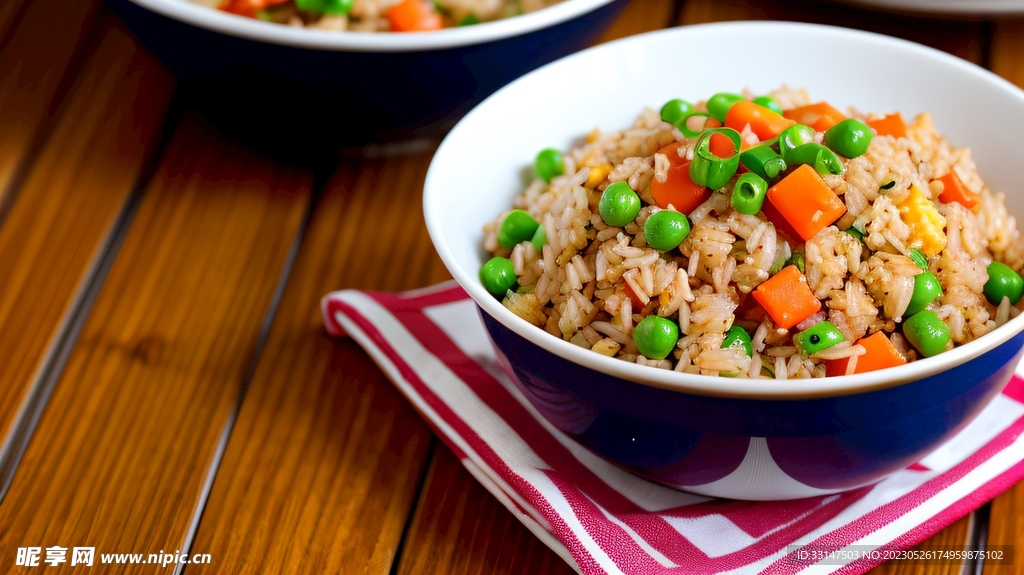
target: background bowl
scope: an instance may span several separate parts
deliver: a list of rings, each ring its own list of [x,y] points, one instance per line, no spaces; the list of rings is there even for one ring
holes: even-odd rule
[[[720,91],[767,91],[782,84],[809,89],[812,99],[884,113],[899,110],[908,118],[926,110],[956,146],[971,146],[981,173],[992,189],[1006,191],[1011,212],[1024,214],[1024,198],[1017,191],[1018,127],[1024,125],[1024,93],[998,77],[953,56],[893,38],[831,27],[784,23],[729,23],[679,28],[632,37],[575,54],[517,80],[482,103],[453,129],[437,151],[425,181],[424,211],[432,241],[451,273],[475,300],[506,370],[544,417],[591,450],[633,472],[671,486],[707,495],[747,499],[784,499],[841,491],[869,484],[916,461],[964,427],[1003,388],[1022,354],[1024,314],[984,337],[940,355],[899,367],[845,377],[795,381],[735,379],[680,374],[607,358],[556,338],[513,315],[481,287],[476,274],[488,255],[482,248],[482,226],[511,205],[538,150],[550,146],[566,149],[597,125],[608,130],[626,128],[646,105],[656,108],[671,98],[702,99]]]
[[[179,88],[221,129],[249,144],[281,154],[296,155],[339,146],[441,135],[472,107],[504,84],[528,71],[591,44],[614,19],[627,0],[569,0],[540,11],[500,21],[433,32],[397,34],[342,33],[296,28],[237,16],[181,0],[107,0],[143,43],[180,78]]]

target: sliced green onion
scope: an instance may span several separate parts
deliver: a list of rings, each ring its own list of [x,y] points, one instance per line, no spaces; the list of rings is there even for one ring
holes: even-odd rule
[[[791,257],[787,261],[784,267],[788,267],[788,265],[796,265],[798,269],[801,273],[805,273],[805,261],[803,252],[794,252]]]
[[[694,157],[690,167],[690,178],[696,184],[706,186],[713,190],[723,187],[733,176],[739,167],[739,153],[741,146],[741,136],[736,130],[729,128],[717,128],[704,131],[695,149]],[[726,135],[732,142],[734,147],[732,156],[724,158],[718,157],[710,151],[710,140],[716,134]]]
[[[907,255],[922,269],[926,271],[928,270],[928,261],[926,256],[920,250],[916,249],[910,249]]]
[[[457,26],[467,26],[477,24],[481,22],[473,13],[469,13]]]
[[[805,144],[814,142],[815,132],[812,127],[801,124],[796,124],[784,130],[780,133],[778,141],[779,150],[782,157],[789,165],[790,161],[788,155],[791,151],[797,147]]]
[[[843,169],[842,161],[833,151],[824,146],[814,143],[807,143],[790,150],[788,156],[784,156],[789,167],[804,164],[811,165],[820,175],[837,175],[842,173]]]
[[[724,123],[727,114],[732,105],[745,99],[742,95],[722,92],[714,95],[707,101],[707,109],[711,116]]]
[[[741,175],[738,179],[733,190],[731,201],[732,206],[741,213],[748,215],[754,215],[761,211],[767,192],[768,186],[766,181],[760,176],[752,172],[748,172]]]
[[[882,193],[888,192],[894,188],[898,182],[898,181],[895,175],[890,172],[883,180],[879,187],[879,192]]]
[[[822,321],[809,328],[794,335],[792,339],[794,343],[803,354],[808,356],[833,346],[845,340],[841,332],[830,321]]]
[[[676,126],[686,138],[694,138],[699,136],[705,129],[707,123],[707,119],[714,118],[708,112],[690,111],[679,121],[681,122],[675,124]],[[699,130],[694,130],[688,127],[688,122],[692,117],[704,118],[704,123]]]
[[[842,231],[845,231],[859,240],[863,241],[866,232],[854,226],[852,226]]]
[[[740,155],[740,163],[749,170],[767,181],[773,180],[781,173],[786,170],[787,166],[783,158],[776,152],[771,147],[769,143],[764,143],[743,151]]]

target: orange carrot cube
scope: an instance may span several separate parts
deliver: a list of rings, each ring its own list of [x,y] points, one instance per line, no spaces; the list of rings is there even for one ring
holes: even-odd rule
[[[807,283],[806,278],[795,265],[790,265],[756,287],[752,293],[754,298],[772,319],[778,328],[788,329],[803,321],[821,309],[821,302],[815,297]]]
[[[828,186],[814,168],[808,165],[802,165],[768,190],[767,199],[804,241],[808,241],[824,228],[838,220],[846,211],[845,204]]]

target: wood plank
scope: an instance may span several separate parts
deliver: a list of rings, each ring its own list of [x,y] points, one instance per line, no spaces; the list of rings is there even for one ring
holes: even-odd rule
[[[4,204],[9,185],[31,153],[37,132],[48,114],[61,82],[76,52],[98,16],[102,3],[98,0],[36,0],[28,7],[0,52],[0,124],[0,207]]]
[[[467,472],[447,448],[436,449],[428,472],[426,484],[417,504],[415,516],[399,564],[399,572],[407,574],[442,572],[451,574],[528,573],[573,573],[572,569],[557,555],[532,534]],[[671,23],[675,3],[668,0],[648,0],[630,2],[616,21],[602,37],[601,42],[659,29]]]
[[[1024,42],[1024,18],[1005,18],[994,21],[993,30],[990,57],[990,70],[1020,87],[1024,87],[1024,51],[1020,50]]]
[[[962,567],[960,562],[951,562],[940,564],[925,561],[906,560],[902,561],[890,561],[868,572],[869,575],[960,575]],[[970,514],[958,520],[912,549],[917,550],[932,549],[961,549],[969,543]]]
[[[724,21],[751,20],[777,20],[805,22],[847,27],[884,34],[917,42],[954,54],[974,63],[982,63],[986,46],[984,22],[979,20],[941,19],[922,16],[903,16],[883,11],[831,2],[794,2],[790,0],[687,0],[679,24],[695,24]]]
[[[0,269],[4,270],[0,290],[0,362],[0,439],[7,436],[15,416],[60,331],[78,290],[90,273],[91,264],[132,191],[148,151],[154,147],[173,90],[174,80],[127,32],[118,21],[110,17],[102,26],[100,38],[69,94],[68,103],[22,185],[0,231]]]
[[[12,556],[18,546],[94,546],[98,553],[153,553],[181,549],[225,422],[236,406],[243,381],[253,356],[261,324],[310,200],[311,174],[276,164],[225,142],[191,115],[179,127],[140,202],[134,219],[18,468],[0,511],[0,556]],[[166,572],[157,566],[138,565],[123,568],[126,573]],[[49,572],[76,572],[67,563]]]
[[[641,2],[629,2],[620,15],[602,35],[598,43],[602,43],[673,25],[672,18],[676,0],[645,0]]]
[[[2,46],[2,42],[6,34],[16,22],[19,15],[19,12],[26,0],[6,0],[0,4],[0,46]]]
[[[424,488],[425,498],[417,508],[398,575],[416,575],[424,573],[460,574],[464,573],[497,574],[566,575],[575,573],[574,569],[546,546],[535,536],[464,469],[449,448],[441,446],[435,452]]]
[[[988,528],[987,547],[1004,545],[1013,546],[1014,556],[1013,565],[994,565],[990,562],[984,564],[983,575],[1015,575],[1022,572],[1021,566],[1024,561],[1024,483],[1023,481],[993,500]]]
[[[252,385],[249,389],[203,516],[192,553],[209,553],[218,560],[213,566],[190,566],[187,573],[388,573],[427,460],[430,432],[424,422],[363,351],[353,341],[332,341],[324,332],[317,301],[329,291],[342,288],[402,290],[436,283],[450,277],[433,249],[422,221],[421,190],[431,153],[421,153],[413,156],[344,164],[334,174],[310,224]],[[397,265],[380,265],[389,258]]]

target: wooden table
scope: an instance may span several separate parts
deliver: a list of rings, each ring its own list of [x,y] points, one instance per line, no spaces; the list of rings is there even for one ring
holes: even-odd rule
[[[175,96],[175,81],[97,0],[4,0],[0,5],[0,437],[0,572],[29,570],[14,566],[18,548],[87,546],[99,553],[209,553],[210,565],[189,565],[186,573],[418,573],[570,573],[570,568],[537,540],[472,478],[356,344],[325,337],[317,304],[323,293],[343,287],[401,291],[448,279],[423,225],[419,197],[432,150],[403,156],[373,158],[350,151],[328,166],[288,166],[223,138]],[[774,0],[634,0],[603,39],[607,40],[668,26],[736,19],[778,19],[838,24],[896,35],[939,47],[1024,85],[1024,19],[921,19],[827,4]],[[1023,483],[935,536],[930,544],[1024,544]],[[961,567],[890,563],[881,572],[959,573]],[[158,565],[124,565],[95,572],[164,573]],[[77,572],[68,558],[59,568],[41,564],[46,573]],[[404,265],[389,268],[375,263],[384,256],[398,257]],[[972,573],[1011,573],[1016,568],[987,566]]]

